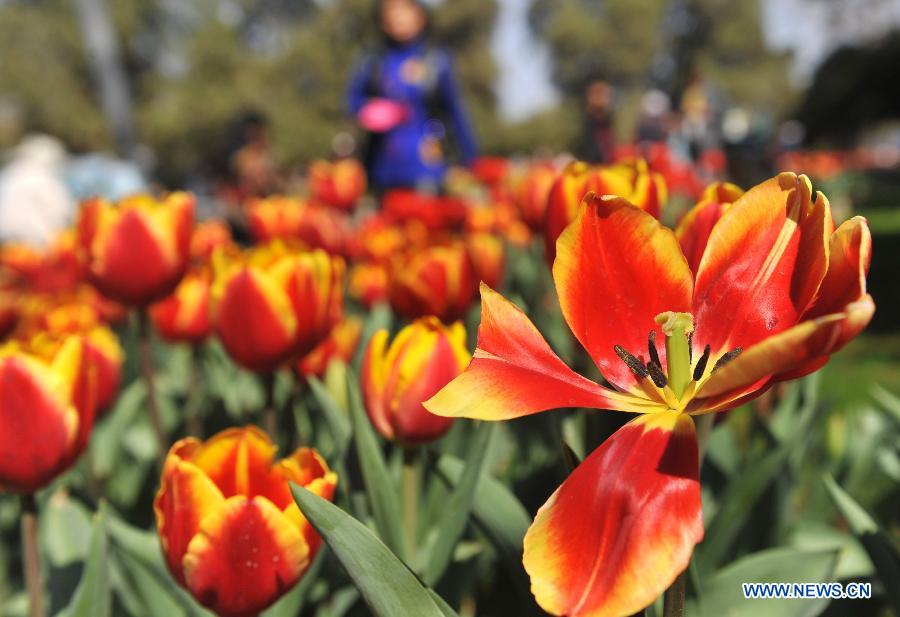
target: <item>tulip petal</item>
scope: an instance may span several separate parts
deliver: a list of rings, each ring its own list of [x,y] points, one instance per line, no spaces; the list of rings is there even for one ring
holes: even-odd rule
[[[858,216],[845,221],[831,236],[829,244],[830,248],[830,256],[828,270],[822,282],[817,298],[807,315],[811,318],[841,311],[845,306],[866,296],[866,278],[871,260],[872,242],[870,232],[865,218]]]
[[[635,376],[615,353],[614,346],[619,345],[638,356],[646,350],[649,331],[656,330],[657,340],[665,340],[661,328],[654,321],[655,316],[666,311],[689,312],[691,304],[692,275],[672,231],[662,226],[655,218],[621,198],[589,195],[572,224],[561,235],[557,244],[557,257],[552,269],[563,314],[572,331],[594,360],[604,377],[620,389],[637,391]],[[665,351],[660,345],[659,354],[665,369]]]
[[[78,437],[79,427],[79,413],[69,399],[71,387],[62,376],[40,361],[26,356],[9,356],[0,359],[0,444],[0,487],[10,490],[32,492],[44,486],[60,472]]]
[[[524,539],[524,564],[532,583],[532,591],[542,608],[552,614],[573,617],[619,617],[636,613],[651,603],[687,567],[695,544],[703,538],[698,452],[695,431],[691,417],[676,411],[642,415],[628,423],[584,460],[538,512]]]
[[[206,442],[195,451],[190,461],[205,472],[226,498],[241,494],[251,497],[262,495],[282,510],[292,499],[286,483],[286,477],[273,462],[277,448],[263,431],[253,425],[241,428],[232,428],[221,432]]]
[[[308,448],[300,448],[290,457],[283,460],[279,466],[286,478],[330,502],[333,498],[338,479],[337,474],[329,470],[327,464],[315,450]],[[293,498],[283,511],[286,517],[292,521],[301,532],[309,547],[311,560],[321,544],[321,538],[300,510]],[[289,485],[285,482],[286,489],[290,495]]]
[[[835,351],[840,345],[856,336],[869,322],[874,312],[874,304],[869,295],[861,300],[848,305],[843,313],[834,313],[806,321],[768,338],[746,350],[734,360],[711,375],[699,390],[698,397],[711,397],[734,398],[748,394],[746,387],[755,384],[762,384],[768,379],[781,373],[791,372]],[[721,408],[722,399],[711,401],[699,401],[691,408],[707,411]]]
[[[784,173],[751,189],[731,206],[712,231],[698,271],[694,290],[695,346],[710,344],[714,356],[736,347],[747,349],[759,341],[795,325],[814,297],[828,266],[828,238],[832,224],[829,204],[821,193],[813,203],[809,180],[804,176]]]
[[[640,412],[651,410],[650,401],[604,388],[574,372],[559,359],[524,313],[501,295],[482,284],[482,318],[478,333],[478,344],[471,362],[465,371],[423,405],[431,412],[446,417],[465,417],[488,420],[505,420],[561,407],[585,407]]]
[[[269,371],[286,359],[296,341],[297,321],[287,295],[269,275],[250,266],[240,271],[227,281],[219,293],[215,309],[216,330],[231,357],[248,369],[260,371]]]
[[[692,272],[696,273],[698,268],[713,228],[730,205],[743,194],[742,190],[734,184],[721,182],[710,185],[705,191],[701,199],[679,222],[675,232],[683,252],[689,263]]]
[[[247,617],[255,615],[271,604],[296,582],[309,564],[309,549],[300,531],[278,508],[265,498],[236,495],[226,500],[220,508],[201,522],[200,531],[191,541],[183,561],[186,584],[198,601],[224,617]]]
[[[182,560],[192,539],[199,530],[202,520],[225,502],[222,493],[202,470],[187,460],[200,445],[195,438],[187,438],[176,443],[171,449],[164,466],[161,485],[154,500],[154,509],[158,531],[167,563],[172,573],[180,583],[184,583]]]

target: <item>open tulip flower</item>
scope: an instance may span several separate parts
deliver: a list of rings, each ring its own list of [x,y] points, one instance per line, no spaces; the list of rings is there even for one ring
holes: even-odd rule
[[[211,274],[209,267],[191,269],[171,295],[150,307],[150,316],[156,329],[164,339],[174,342],[200,343],[209,336],[211,329],[209,317]]]
[[[423,408],[422,403],[441,389],[464,369],[471,357],[466,348],[466,332],[461,322],[446,327],[436,317],[426,317],[417,320],[401,330],[390,344],[388,330],[380,330],[372,336],[363,359],[360,377],[367,414],[378,432],[387,439],[406,445],[413,445],[431,442],[445,433],[452,424],[452,419],[433,415]]]
[[[90,278],[96,287],[105,295],[132,306],[145,306],[170,294],[181,279],[189,263],[194,211],[194,198],[187,193],[174,193],[160,201],[144,194],[127,198],[114,205],[99,199],[92,200],[84,204],[78,224],[79,243],[87,261]]]
[[[436,316],[445,323],[451,323],[463,317],[475,298],[477,287],[477,281],[473,263],[466,247],[461,241],[447,244],[436,245],[404,255],[399,256],[392,261],[389,276],[389,290],[391,306],[400,314],[409,319],[430,315]]]
[[[72,335],[65,338],[61,344],[49,346],[37,340],[26,343],[10,342],[0,348],[0,457],[0,490],[27,493],[32,493],[45,486],[72,465],[86,446],[93,426],[95,410],[95,382],[87,361],[83,336]]]
[[[304,355],[325,339],[342,317],[343,286],[345,265],[341,258],[330,256],[322,250],[307,252],[295,250],[277,241],[233,257],[219,251],[214,257],[215,278],[211,292],[214,327],[230,356],[247,369],[259,372],[270,372],[288,360]]]
[[[300,580],[319,548],[321,540],[292,499],[289,480],[328,500],[332,499],[338,478],[317,452],[309,448],[300,448],[284,460],[274,461],[276,449],[265,433],[254,427],[227,429],[205,442],[189,437],[174,444],[167,455],[154,505],[157,528],[166,562],[176,580],[190,591],[199,602],[223,617],[252,617],[274,602]]]
[[[525,538],[524,561],[538,603],[551,614],[595,617],[631,615],[648,605],[687,567],[695,544],[703,537],[695,416],[734,408],[760,395],[775,382],[809,374],[868,325],[875,308],[865,284],[872,243],[865,219],[856,216],[835,229],[829,203],[820,192],[814,200],[808,178],[784,173],[751,189],[726,209],[710,233],[694,275],[673,233],[645,211],[618,197],[589,195],[571,225],[559,237],[553,273],[561,309],[570,328],[612,387],[604,387],[572,371],[557,357],[525,314],[490,288],[482,288],[482,319],[475,356],[468,369],[424,405],[439,416],[503,420],[561,407],[614,409],[638,415],[587,457],[539,511]]]

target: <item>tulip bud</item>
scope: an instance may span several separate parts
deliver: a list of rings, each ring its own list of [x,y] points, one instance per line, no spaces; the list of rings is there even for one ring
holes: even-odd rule
[[[322,541],[292,499],[289,480],[328,500],[332,499],[338,478],[314,449],[301,448],[285,459],[274,461],[276,447],[261,429],[249,427],[227,429],[205,442],[190,437],[174,444],[167,455],[154,505],[157,528],[166,562],[175,579],[202,604],[221,616],[250,617],[268,607],[300,580],[317,552]]]
[[[95,382],[88,366],[83,338],[74,334],[51,348],[37,341],[24,344],[12,342],[0,348],[0,468],[0,488],[10,491],[31,493],[45,486],[70,466],[85,448],[94,422],[95,406]]]
[[[430,398],[464,370],[471,358],[466,348],[466,332],[461,322],[445,327],[436,317],[424,317],[401,329],[388,348],[388,333],[385,329],[375,333],[369,343],[363,361],[360,378],[367,413],[374,426],[385,438],[406,445],[412,445],[430,442],[444,434],[451,427],[452,419],[433,415],[424,408],[422,403]]]
[[[224,247],[232,244],[232,236],[229,228],[223,221],[213,219],[198,223],[195,227],[192,235],[190,253],[192,260],[199,262],[207,262],[218,247]]]
[[[463,317],[475,298],[477,287],[476,275],[467,250],[460,242],[446,245],[436,245],[395,259],[391,265],[389,284],[390,301],[393,309],[409,320],[428,315],[435,315],[445,323],[450,323]]]
[[[170,296],[152,306],[150,310],[150,315],[156,329],[164,339],[173,342],[201,343],[210,333],[211,329],[209,315],[211,272],[205,268],[189,272]]]
[[[492,288],[497,288],[503,278],[505,246],[503,241],[500,237],[486,233],[479,233],[466,236],[466,243],[477,280],[478,279]]]
[[[535,164],[528,169],[516,186],[515,201],[522,219],[531,229],[536,231],[541,229],[544,223],[549,194],[557,175],[556,171],[551,164]]]
[[[372,262],[354,264],[349,271],[348,291],[349,295],[359,301],[365,308],[370,309],[377,303],[388,299],[389,274],[386,267],[378,263]]]
[[[87,260],[89,276],[95,285],[103,294],[133,306],[145,306],[170,294],[181,279],[188,264],[194,213],[194,198],[186,193],[173,193],[160,202],[148,196],[135,196],[121,201],[115,206],[101,200],[91,200],[84,205],[78,224],[79,243]]]
[[[234,259],[219,251],[214,257],[215,278],[211,292],[213,323],[217,333],[231,357],[247,369],[259,372],[269,372],[288,360],[306,354],[327,337],[332,328],[341,320],[345,263],[339,257],[331,257],[323,251],[302,252],[290,249],[279,241],[247,251]]]
[[[317,202],[343,210],[352,210],[366,190],[366,175],[363,167],[356,159],[344,159],[331,163],[321,160],[316,161],[311,164],[309,170],[309,182],[313,199]]]

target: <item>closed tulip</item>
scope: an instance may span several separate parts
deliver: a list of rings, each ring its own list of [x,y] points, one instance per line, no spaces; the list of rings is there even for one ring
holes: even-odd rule
[[[445,323],[450,323],[463,317],[475,298],[477,291],[477,283],[475,271],[466,247],[462,243],[456,242],[445,245],[436,245],[396,258],[391,265],[389,280],[391,305],[400,314],[409,319],[430,315],[436,316]]]
[[[492,287],[498,287],[503,277],[505,257],[505,246],[502,238],[488,233],[469,234],[466,238],[466,243],[474,270],[476,278]]]
[[[390,344],[387,330],[377,331],[369,342],[361,369],[361,383],[367,414],[378,432],[387,439],[406,445],[429,443],[442,435],[451,427],[452,419],[440,417],[430,413],[421,405],[464,370],[471,358],[466,348],[466,332],[461,322],[446,327],[436,317],[426,317],[415,321],[401,330]]]
[[[194,212],[194,198],[186,193],[174,193],[160,201],[145,195],[128,198],[114,205],[98,199],[84,204],[78,224],[79,243],[87,261],[89,275],[93,283],[104,294],[131,306],[145,306],[170,294],[181,279],[188,265]]]
[[[95,391],[92,373],[87,367],[84,338],[72,334],[59,345],[51,348],[36,341],[25,343],[11,342],[0,348],[0,490],[31,493],[43,487],[71,466],[85,448],[93,425],[95,410]]]
[[[338,478],[317,452],[309,448],[300,448],[287,458],[275,461],[276,448],[265,433],[254,427],[227,429],[205,442],[192,438],[181,439],[169,450],[162,473],[161,484],[154,501],[156,524],[166,562],[175,579],[201,603],[222,617],[247,617],[256,615],[289,590],[303,576],[321,544],[321,540],[292,499],[289,480],[328,500],[332,498]]]
[[[322,160],[313,162],[309,169],[309,180],[312,196],[315,201],[342,210],[352,210],[365,192],[366,188],[366,176],[364,167],[355,159],[343,159],[332,163]]]
[[[150,310],[150,315],[156,329],[163,338],[171,342],[200,343],[209,336],[211,329],[209,316],[211,273],[208,268],[199,268],[189,272],[170,296],[153,305]]]
[[[279,242],[248,250],[242,255],[230,257],[220,252],[214,258],[216,274],[212,289],[212,313],[215,330],[231,357],[247,369],[259,372],[270,372],[286,361],[304,355],[325,339],[342,317],[343,284],[345,267],[343,260],[319,250],[308,252],[294,250]]]

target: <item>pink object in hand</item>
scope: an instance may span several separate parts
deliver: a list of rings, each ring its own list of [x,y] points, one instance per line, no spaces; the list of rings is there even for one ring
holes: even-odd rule
[[[385,132],[392,129],[404,121],[407,116],[407,111],[405,106],[392,100],[381,98],[375,98],[366,103],[359,112],[357,117],[361,126],[368,131],[373,132]]]

